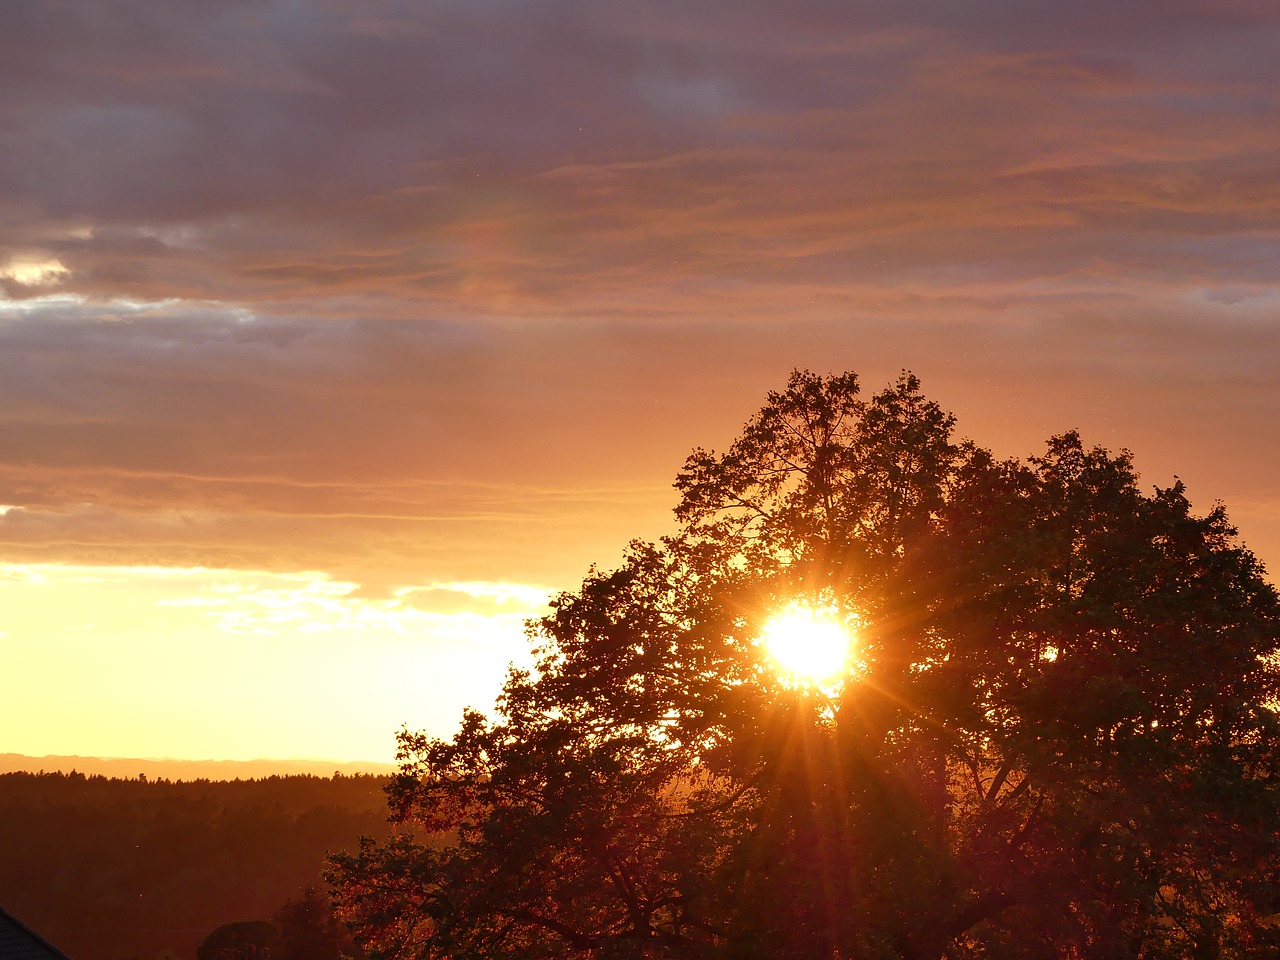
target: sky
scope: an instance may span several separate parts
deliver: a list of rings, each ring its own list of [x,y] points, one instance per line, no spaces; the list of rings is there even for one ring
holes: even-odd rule
[[[1280,6],[1268,0],[1077,0],[715,0],[634,4],[593,0],[225,0],[6,0],[0,7],[0,654],[5,664],[0,752],[135,757],[391,760],[401,726],[448,736],[465,705],[489,707],[509,662],[528,662],[521,623],[596,566],[615,566],[628,540],[672,531],[673,479],[692,447],[723,448],[792,368],[858,373],[872,391],[910,368],[968,436],[1004,456],[1035,454],[1049,436],[1078,427],[1088,442],[1132,450],[1147,485],[1183,480],[1202,511],[1222,500],[1252,550],[1280,570]]]

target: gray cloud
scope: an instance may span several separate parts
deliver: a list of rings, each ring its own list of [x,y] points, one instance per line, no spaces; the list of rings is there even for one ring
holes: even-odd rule
[[[0,9],[0,377],[0,502],[21,506],[0,518],[5,556],[331,568],[363,580],[521,576],[542,582],[611,556],[628,534],[662,532],[671,476],[691,445],[722,443],[791,366],[862,370],[873,385],[910,365],[977,439],[1014,454],[1072,425],[1136,450],[1158,481],[1177,471],[1203,485],[1202,498],[1239,497],[1280,559],[1274,476],[1280,243],[1280,19],[1272,3],[1178,1],[1153,14],[1139,5],[979,2],[648,3],[642,10],[598,1],[393,3],[12,2]]]
[[[353,292],[509,313],[554,311],[572,292],[597,310],[655,280],[714,287],[758,268],[762,259],[788,261],[819,238],[847,261],[814,265],[833,283],[885,263],[884,280],[904,279],[893,258],[857,257],[865,248],[897,243],[931,265],[964,264],[974,229],[1012,246],[1033,226],[1038,237],[1010,267],[1027,271],[1079,269],[1082,234],[1109,260],[1142,274],[1144,262],[1127,255],[1126,233],[1161,233],[1168,254],[1182,232],[1234,233],[1275,227],[1275,134],[1278,20],[1265,6],[1169,5],[1157,20],[1113,4],[1047,5],[848,4],[647,5],[643,19],[606,4],[226,4],[57,4],[20,0],[0,12],[6,100],[0,179],[15,254],[24,246],[57,255],[72,271],[63,288],[98,295],[209,297],[261,304]]]

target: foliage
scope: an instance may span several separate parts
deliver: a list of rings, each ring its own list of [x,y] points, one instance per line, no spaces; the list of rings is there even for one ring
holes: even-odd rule
[[[237,921],[220,926],[201,942],[196,951],[196,960],[267,960],[271,955],[271,948],[280,937],[276,926],[266,920],[253,921]]]
[[[273,946],[269,955],[270,960],[335,960],[357,956],[360,952],[353,942],[347,929],[333,917],[328,899],[320,893],[314,885],[308,885],[297,899],[288,900],[276,913],[275,919],[280,932],[280,941]]]
[[[655,545],[634,543],[617,571],[594,571],[532,628],[537,668],[510,674],[494,720],[469,711],[451,741],[403,733],[400,774],[389,787],[393,817],[407,832],[331,861],[341,912],[378,957],[523,958],[553,957],[808,958],[1277,957],[1277,668],[1280,604],[1257,559],[1239,544],[1221,506],[1197,516],[1179,483],[1143,494],[1129,454],[1087,447],[1075,432],[1052,438],[1042,456],[1007,462],[953,436],[954,419],[922,395],[912,375],[865,401],[852,374],[828,379],[797,371],[723,456],[696,450],[678,477],[680,534]],[[770,613],[799,597],[836,610],[857,629],[857,658],[838,684],[804,683],[778,673],[755,641]]]
[[[333,918],[328,900],[320,894],[314,885],[307,885],[298,898],[289,900],[276,912],[273,920],[238,921],[222,925],[210,933],[197,947],[196,960],[339,960],[360,955],[346,928]]]

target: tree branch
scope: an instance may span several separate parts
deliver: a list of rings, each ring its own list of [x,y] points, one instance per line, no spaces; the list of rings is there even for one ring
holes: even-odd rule
[[[497,910],[498,915],[508,917],[515,920],[521,920],[555,933],[576,948],[584,950],[592,949],[598,945],[598,938],[581,932],[571,926],[553,918],[544,917],[527,908],[522,908],[517,910]]]

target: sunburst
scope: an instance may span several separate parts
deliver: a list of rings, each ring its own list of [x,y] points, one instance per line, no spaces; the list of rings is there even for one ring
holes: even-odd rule
[[[767,621],[760,638],[765,649],[783,670],[798,680],[815,685],[829,682],[847,671],[851,660],[852,637],[836,610],[828,607],[814,607],[798,602],[790,605]]]

